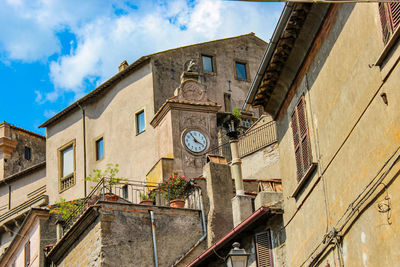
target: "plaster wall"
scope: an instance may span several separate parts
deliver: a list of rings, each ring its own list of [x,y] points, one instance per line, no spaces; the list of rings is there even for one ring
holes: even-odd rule
[[[11,209],[17,206],[31,198],[40,194],[46,194],[46,172],[45,167],[41,169],[23,176],[19,179],[9,182],[9,185],[11,185]],[[7,187],[7,185],[2,185],[2,187]],[[6,197],[8,198],[8,194]]]
[[[112,89],[95,101],[83,107],[86,112],[86,144],[87,176],[91,173],[93,169],[105,170],[108,163],[119,164],[119,175],[131,180],[144,181],[147,173],[157,161],[157,148],[154,144],[155,130],[148,124],[154,114],[153,103],[153,91],[151,67],[148,63],[144,65],[119,82]],[[47,129],[47,167],[47,176],[51,203],[62,197],[68,200],[84,196],[84,171],[82,117],[81,110],[76,110],[57,124],[50,125]],[[72,140],[76,141],[76,184],[71,188],[59,194],[58,185],[54,180],[58,180],[58,160],[57,149]],[[145,114],[145,131],[138,135],[136,131],[136,113],[143,110]],[[104,148],[104,158],[96,162],[95,153],[95,141],[103,136]],[[89,184],[86,192],[91,192]]]
[[[400,94],[398,89],[400,69],[396,66],[386,79],[382,80],[381,68],[373,65],[384,50],[377,5],[345,4],[335,6],[325,22],[325,27],[315,41],[309,56],[315,57],[302,66],[308,69],[297,77],[292,89],[297,90],[284,114],[278,122],[278,132],[281,167],[285,204],[284,220],[289,225],[286,229],[288,238],[287,242],[288,262],[289,266],[297,266],[303,263],[329,230],[340,225],[339,219],[350,204],[377,173],[399,144],[400,114],[396,108],[399,104]],[[396,178],[400,165],[396,164],[385,180],[386,190],[382,184],[361,208],[357,216],[345,225],[343,232],[343,256],[345,266],[391,266],[400,259],[397,241],[400,226],[397,222],[399,211],[394,205],[390,213],[377,211],[377,204],[382,202],[387,195],[393,204],[400,200],[399,190],[400,183]],[[297,187],[296,167],[290,116],[299,98],[305,94],[308,127],[310,134],[312,154],[317,167],[296,195],[292,195]],[[319,264],[337,264],[337,252],[334,248]],[[389,102],[385,104],[380,96],[384,91],[387,95]]]
[[[28,233],[17,252],[15,256],[10,262],[15,262],[15,266],[25,266],[24,259],[25,259],[24,248],[26,242],[30,241],[30,262],[29,266],[35,267],[39,267],[40,266],[39,255],[40,241],[39,243],[40,238],[40,234],[39,219],[36,219],[32,227],[32,230]]]

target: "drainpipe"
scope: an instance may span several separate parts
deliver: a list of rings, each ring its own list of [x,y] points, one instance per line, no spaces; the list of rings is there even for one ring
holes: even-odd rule
[[[241,162],[242,164],[239,154],[239,149],[238,144],[239,140],[236,138],[230,140],[230,145],[232,157],[231,165],[232,177],[234,179],[235,183],[236,195],[244,195],[244,188],[242,175]]]
[[[79,103],[79,101],[77,104],[82,111],[83,132],[83,138],[84,160],[84,180],[84,197],[88,196],[87,195],[87,182],[85,178],[87,177],[86,162],[86,135],[85,118],[85,111]]]
[[[153,250],[154,258],[154,266],[157,267],[158,267],[157,250],[156,241],[155,230],[154,215],[152,210],[149,211],[151,217],[152,231]]]

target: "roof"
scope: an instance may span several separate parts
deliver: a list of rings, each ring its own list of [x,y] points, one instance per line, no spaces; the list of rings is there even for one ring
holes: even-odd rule
[[[267,43],[265,41],[258,37],[252,32],[248,34],[242,35],[205,42],[184,46],[166,50],[143,56],[131,64],[125,69],[119,72],[86,95],[73,103],[49,119],[40,125],[39,128],[47,127],[61,118],[69,112],[78,109],[81,105],[86,103],[90,101],[96,97],[108,91],[114,85],[139,67],[145,62],[146,62],[156,55],[169,52],[174,51],[185,48],[190,47],[228,40],[245,37],[252,36],[257,40]]]
[[[4,121],[0,123],[0,126],[4,124],[11,126],[9,127],[11,128],[18,131],[26,133],[33,136],[40,137],[38,138],[46,139],[46,137],[40,134],[27,130],[26,129],[15,126],[7,122]]]
[[[282,102],[285,98],[293,80],[296,76],[298,70],[307,54],[309,49],[330,5],[315,5],[311,3],[287,3],[283,11],[266,51],[255,78],[251,86],[243,108],[244,109],[250,104],[254,106],[265,106],[265,111],[275,117],[277,112],[281,107]],[[284,78],[286,82],[277,82]],[[290,70],[285,66],[290,65]],[[296,43],[299,40],[301,44]]]
[[[22,241],[25,237],[29,229],[27,229],[32,223],[34,218],[37,216],[41,216],[47,218],[48,218],[49,214],[49,210],[48,209],[38,208],[31,208],[29,212],[25,218],[18,231],[15,235],[11,242],[0,259],[0,264],[3,265],[5,260],[10,260],[11,255],[8,254],[12,252],[14,244],[17,244]],[[15,248],[14,251],[15,253]]]
[[[16,173],[6,177],[2,180],[1,179],[0,184],[8,182],[25,175],[44,168],[46,167],[46,161],[43,161],[28,168]]]
[[[262,206],[256,211],[246,219],[234,228],[227,234],[201,254],[189,264],[188,263],[187,267],[200,266],[202,262],[204,262],[209,256],[214,255],[215,251],[225,246],[242,232],[253,226],[253,224],[265,215],[272,213],[276,213],[280,214],[284,212],[280,208],[276,208],[272,207]]]

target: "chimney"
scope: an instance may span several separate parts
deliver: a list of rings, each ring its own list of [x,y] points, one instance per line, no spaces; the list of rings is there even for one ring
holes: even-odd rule
[[[120,72],[126,69],[129,65],[125,59],[121,64],[120,63],[118,70],[119,68],[119,72]]]

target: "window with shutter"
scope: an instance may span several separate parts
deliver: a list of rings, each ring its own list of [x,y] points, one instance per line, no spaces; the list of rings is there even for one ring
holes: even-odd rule
[[[378,8],[379,6],[379,13],[381,22],[383,38],[384,43],[386,44],[400,24],[400,2],[391,2],[389,3],[379,3]]]
[[[302,97],[297,104],[295,108],[291,117],[291,124],[293,135],[296,162],[297,172],[297,180],[299,181],[303,177],[305,173],[310,167],[312,163],[312,159],[310,145],[307,123],[304,97]]]
[[[269,229],[268,231],[261,233],[256,234],[256,240],[257,262],[257,266],[260,267],[272,267],[274,266],[273,259],[272,247],[271,232]]]
[[[30,266],[30,241],[29,239],[25,245],[24,250],[24,266],[26,267]]]

